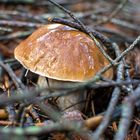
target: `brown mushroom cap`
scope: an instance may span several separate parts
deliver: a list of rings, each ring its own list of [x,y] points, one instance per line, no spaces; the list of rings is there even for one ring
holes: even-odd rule
[[[15,58],[26,68],[33,72],[46,77],[58,80],[66,81],[83,82],[83,81],[91,79],[97,72],[105,66],[109,64],[108,60],[105,58],[96,46],[95,42],[87,35],[84,33],[65,25],[57,24],[49,24],[51,25],[46,25],[38,29],[30,36],[25,40],[20,43],[15,49],[14,54],[15,54]],[[108,78],[112,77],[112,70],[108,70],[104,75],[107,79]]]

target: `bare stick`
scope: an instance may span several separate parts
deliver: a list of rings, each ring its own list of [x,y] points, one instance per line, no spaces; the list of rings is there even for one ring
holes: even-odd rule
[[[86,31],[86,27],[85,26],[79,19],[74,16],[74,14],[72,14],[72,12],[68,10],[59,4],[55,2],[52,0],[47,0],[50,2],[65,12],[71,16],[75,21],[76,22],[80,25],[82,29]]]
[[[113,113],[114,110],[119,98],[121,91],[120,93],[120,88],[118,87],[116,87],[113,92],[112,94],[111,101],[110,100],[109,105],[106,112],[105,117],[104,115],[103,120],[99,126],[95,131],[93,135],[93,139],[97,140],[100,139],[100,138],[107,127],[111,119],[111,117]],[[117,69],[117,82],[121,81],[123,78],[123,74],[124,66],[122,60]],[[115,45],[117,51],[116,54],[118,57],[120,54],[120,53],[119,49],[117,45]]]
[[[100,25],[108,22],[114,17],[123,9],[126,4],[128,0],[122,0],[122,1],[117,7],[109,16],[109,17],[97,23],[96,25]]]
[[[15,84],[17,88],[18,89],[22,88],[23,90],[25,87],[21,81],[19,81],[21,80],[17,78],[19,77],[17,77],[9,66],[8,64],[4,64],[4,63],[0,61],[0,66],[6,70],[6,71],[9,75]]]
[[[139,95],[140,91],[140,87],[138,87],[134,92],[134,94],[130,94],[129,96],[125,98],[123,105],[122,113],[122,117],[119,124],[119,128],[117,133],[115,137],[115,140],[124,140],[126,136],[130,126],[133,113],[134,109],[134,106],[137,100],[138,102],[140,99],[140,93]]]

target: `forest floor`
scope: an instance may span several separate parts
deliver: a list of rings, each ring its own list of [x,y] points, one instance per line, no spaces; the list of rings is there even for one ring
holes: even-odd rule
[[[99,0],[101,1],[95,0],[56,0],[56,2],[49,0],[0,0],[0,140],[14,140],[18,139],[27,140],[90,140],[113,140],[140,140],[140,117],[139,113],[140,109],[140,44],[140,4],[139,0]],[[15,58],[14,51],[18,44],[24,40],[36,30],[45,24],[62,23],[88,35],[93,41],[97,40],[102,53],[105,53],[105,57],[111,61],[109,65],[96,72],[97,74],[90,81],[82,82],[72,85],[64,85],[51,89],[40,81],[39,75],[25,69]],[[57,106],[57,99],[68,94],[73,94],[72,91],[86,91],[86,98],[81,102],[85,106],[82,110],[70,112],[66,112]],[[111,79],[105,78],[103,74],[110,69],[113,69],[113,75]],[[48,79],[46,77],[45,82],[47,83]],[[74,118],[75,113],[77,118]]]

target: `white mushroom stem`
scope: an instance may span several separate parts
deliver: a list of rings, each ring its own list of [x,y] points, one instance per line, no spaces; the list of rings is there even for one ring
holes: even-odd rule
[[[77,110],[81,111],[82,110],[84,106],[84,102],[83,102],[85,98],[86,94],[85,92],[87,91],[84,90],[80,91],[73,91],[75,92],[68,95],[60,97],[57,99],[57,103],[58,107],[62,110],[69,111]],[[43,77],[39,76],[38,85],[41,87],[48,87],[48,85],[50,88],[53,87],[51,88],[56,87],[60,87],[58,86],[62,87],[63,86],[61,85],[66,86],[69,84],[73,84],[73,82],[64,81],[60,81],[52,79],[49,79],[48,77],[48,83],[47,82],[45,77]],[[49,83],[49,85],[48,84]]]

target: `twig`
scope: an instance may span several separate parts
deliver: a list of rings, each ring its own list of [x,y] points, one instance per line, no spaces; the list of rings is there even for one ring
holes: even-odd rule
[[[96,24],[97,25],[99,25],[104,24],[108,22],[120,12],[121,12],[121,11],[124,7],[126,4],[128,0],[122,0],[121,2],[116,8],[110,15],[108,15],[110,16],[105,19],[103,19]]]
[[[102,80],[102,83],[96,83],[92,84],[94,83],[90,83],[86,85],[85,84],[85,88],[97,89],[100,88],[110,87],[114,87],[119,86],[117,87],[129,86],[127,85],[132,84],[136,86],[140,83],[140,80],[133,80],[129,81],[127,80],[125,81],[121,81],[117,82],[119,81],[115,81],[103,82]],[[62,86],[58,85],[60,86],[55,86],[50,89],[55,90],[63,90],[61,91],[65,90],[69,90],[77,88],[76,89],[76,90],[81,88],[82,87],[79,88],[77,87],[81,85],[78,84],[74,85],[76,84],[72,84],[70,85],[65,86],[65,87],[61,85]],[[44,88],[47,90],[48,90],[48,88]]]
[[[0,3],[9,4],[24,4],[36,6],[44,6],[49,5],[48,1],[44,1],[44,0],[43,1],[29,0],[0,0]],[[74,1],[67,1],[69,2],[65,1],[59,1],[60,4],[64,5],[68,5],[76,3],[81,2],[80,0],[76,0]]]
[[[36,103],[44,113],[48,116],[54,121],[56,122],[60,120],[61,116],[60,112],[52,108],[52,106],[48,104],[46,105],[42,102],[39,101],[41,100],[33,102]]]
[[[64,132],[71,131],[69,132],[73,131],[72,132],[76,130],[76,132],[80,134],[81,132],[81,134],[84,133],[82,134],[86,133],[86,130],[81,130],[81,123],[72,122],[70,123],[64,121],[63,123],[55,123],[49,124],[46,126],[40,126],[42,127],[34,126],[30,126],[26,128],[23,128],[25,129],[19,127],[15,128],[4,128],[6,129],[0,128],[0,134],[10,135],[11,134],[21,136],[41,136],[43,134],[49,134],[51,132]]]
[[[134,94],[130,94],[129,96],[125,98],[123,105],[122,113],[122,117],[119,124],[119,128],[117,133],[115,137],[115,140],[124,140],[126,135],[127,135],[128,130],[130,126],[133,113],[134,109],[134,106],[137,100],[138,102],[140,99],[140,87],[138,87],[134,92]]]
[[[15,120],[15,118],[16,114],[15,109],[13,105],[8,105],[7,107],[6,105],[6,110],[8,113],[8,119],[10,122],[14,122]]]
[[[24,116],[25,108],[30,104],[25,103],[21,103],[18,110],[15,121],[17,123],[21,126],[23,126],[23,122],[24,118],[23,120]]]
[[[14,4],[12,3],[17,4],[31,4],[35,3],[35,0],[1,0],[0,3],[3,3],[12,4],[10,3]]]
[[[74,20],[76,22],[80,25],[81,29],[84,29],[82,30],[86,31],[86,27],[85,26],[79,19],[74,16],[74,14],[72,14],[72,12],[68,10],[59,4],[55,2],[52,0],[47,0],[50,2],[54,5],[56,6],[71,16]]]
[[[12,32],[12,29],[10,28],[0,27],[0,33],[3,32]]]
[[[19,122],[19,126],[23,128],[26,118],[25,119],[26,113],[26,108],[23,108],[23,112],[22,110],[20,117],[22,118],[19,118],[20,124]]]
[[[39,23],[26,22],[22,21],[11,20],[13,21],[9,20],[11,21],[7,20],[0,20],[0,25],[6,26],[5,25],[9,26],[20,27],[28,27],[32,28],[35,27],[39,27],[43,25]]]
[[[137,45],[140,40],[140,34],[135,40],[126,50],[121,53],[119,57],[118,57],[113,61],[118,61],[122,59],[127,53],[133,50],[136,45]]]
[[[87,88],[92,88],[94,89],[102,87],[115,86],[121,86],[126,85],[131,83],[135,84],[139,84],[140,82],[140,81],[139,81],[135,80],[137,81],[132,81],[130,82],[126,81],[118,82],[114,82],[114,85],[113,82],[111,86],[111,83],[103,83],[103,86],[99,85],[95,86],[97,85],[94,86],[92,83],[91,85],[89,84],[84,86],[83,84],[82,87],[78,85],[73,87],[67,87],[63,89],[62,87],[62,90],[67,90],[69,91],[53,92],[53,94],[47,95],[42,96],[40,99],[41,100],[43,100],[48,99],[53,97],[64,96],[70,94],[71,94],[71,92],[76,90],[81,89],[81,90]],[[0,105],[6,105],[8,103],[10,104],[11,103],[23,101],[26,99],[27,99],[27,100],[32,98],[32,100],[28,101],[29,103],[33,102],[31,101],[36,99],[34,98],[40,94],[38,93],[44,92],[42,91],[46,91],[47,93],[48,88],[44,88],[40,89],[37,89],[33,91],[34,90],[25,91],[24,94],[22,94],[12,95],[10,98],[2,97],[1,96]],[[58,87],[56,87],[56,90],[60,88]]]
[[[20,31],[16,32],[6,35],[2,36],[0,36],[0,40],[10,40],[16,38],[22,38],[27,36],[31,34],[33,31],[26,31],[20,32],[22,31],[18,32]]]
[[[4,64],[1,60],[0,63],[0,67],[4,68],[11,78],[15,84],[17,88],[18,89],[22,89],[20,88],[24,89],[25,87],[21,81],[19,81],[21,80],[17,78],[19,77],[17,77],[9,66],[8,64]]]
[[[33,15],[30,13],[25,13],[17,11],[10,11],[0,10],[0,15],[6,15],[15,16],[19,16],[21,17],[19,18],[24,17],[27,19],[27,18],[31,20],[32,19],[33,19],[40,22],[46,22],[46,20],[40,16]]]
[[[115,24],[129,29],[137,31],[140,31],[140,26],[135,24],[130,23],[122,20],[116,19],[112,19],[111,22]]]
[[[24,127],[28,127],[33,125],[34,124],[33,119],[27,112],[25,115],[25,119],[26,119],[23,125]]]
[[[123,57],[124,59],[124,55],[125,57],[129,52],[133,50],[136,45],[137,45],[140,40],[140,36],[138,36],[134,42],[124,51],[119,55],[121,56],[119,56],[114,60],[113,61],[114,65],[115,64],[121,60]],[[110,64],[109,65],[105,67],[96,74],[99,75],[100,75],[105,72],[113,66]]]
[[[99,126],[95,131],[93,135],[93,139],[97,140],[100,139],[101,136],[107,127],[107,125],[108,125],[114,110],[119,98],[121,91],[120,93],[120,88],[118,87],[116,87],[113,92],[112,95],[111,99],[109,103],[109,105],[106,112],[105,117],[104,115],[103,120]],[[123,78],[123,74],[124,66],[122,61],[121,61],[117,69],[117,82],[120,82]],[[115,43],[114,46],[115,47],[117,51],[116,50],[116,55],[119,56],[120,54],[120,52],[118,47]]]
[[[0,120],[0,126],[6,126],[19,125],[14,122],[8,121],[4,121]]]
[[[120,20],[121,19],[112,18],[110,21],[110,22],[120,26],[123,27],[133,30],[138,31],[140,31],[140,26],[138,25],[133,24],[126,21]],[[104,18],[104,20],[108,18],[104,16],[99,16],[97,17],[96,15],[92,15],[92,17],[90,17],[94,20],[97,19]]]
[[[125,77],[126,77],[126,80],[130,82],[132,81],[131,77],[130,77],[129,68],[127,66],[125,66]],[[135,94],[133,93],[134,91],[133,91],[133,85],[132,84],[128,84],[127,88],[126,89],[128,93]],[[125,61],[124,61],[125,62]],[[125,65],[126,65],[126,64]]]
[[[127,42],[131,44],[135,39],[134,38],[127,35],[121,32],[112,30],[113,29],[106,28],[99,26],[98,27],[94,27],[95,29],[96,30],[100,32],[105,33],[110,35],[112,40],[116,42],[120,41],[121,42]]]

